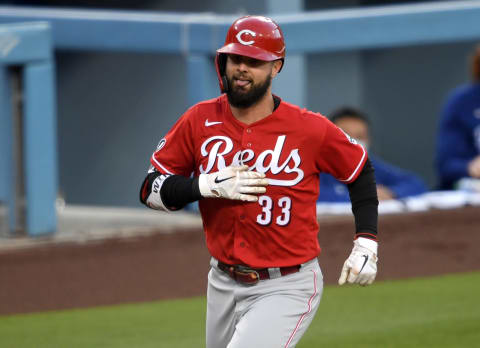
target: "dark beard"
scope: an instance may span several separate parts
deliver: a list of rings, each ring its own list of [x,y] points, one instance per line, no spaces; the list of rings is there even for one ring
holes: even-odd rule
[[[227,97],[229,102],[233,107],[240,108],[247,108],[255,104],[263,97],[264,97],[271,83],[271,77],[269,74],[266,79],[263,83],[257,84],[252,84],[248,92],[243,92],[240,87],[233,88],[234,84],[232,79],[227,78],[228,82],[228,86]]]

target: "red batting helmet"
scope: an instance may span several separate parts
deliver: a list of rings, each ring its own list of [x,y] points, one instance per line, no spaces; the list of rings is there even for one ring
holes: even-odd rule
[[[215,64],[219,80],[221,93],[225,93],[228,89],[227,82],[225,75],[226,58],[226,54],[235,54],[249,57],[260,60],[267,61],[282,60],[282,69],[285,56],[285,46],[283,34],[278,24],[268,17],[258,16],[245,16],[236,20],[229,29],[226,38],[224,46],[217,50]]]

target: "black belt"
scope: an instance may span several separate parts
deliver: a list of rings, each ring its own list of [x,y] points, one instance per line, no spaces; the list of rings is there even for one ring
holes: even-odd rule
[[[238,282],[249,285],[255,285],[260,280],[275,278],[270,275],[269,268],[256,269],[241,265],[231,265],[218,261],[218,268],[227,274],[233,279]],[[278,277],[298,272],[302,266],[296,265],[294,266],[275,268],[280,272],[277,271]]]

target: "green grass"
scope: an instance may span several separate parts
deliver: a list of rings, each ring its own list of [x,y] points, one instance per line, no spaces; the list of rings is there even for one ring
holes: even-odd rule
[[[324,347],[475,347],[480,341],[480,305],[478,299],[480,292],[480,272],[473,273],[397,281],[379,282],[367,288],[349,286],[345,287],[330,286],[326,287],[316,318],[297,348]],[[100,347],[111,348],[134,347],[170,347],[174,348],[193,347],[204,347],[205,298],[195,298],[184,300],[164,301],[87,309],[5,316],[0,316],[0,344],[1,348],[46,347],[51,348]]]
[[[400,281],[379,282],[368,288],[342,287],[327,287],[315,320],[298,347],[422,347],[475,347],[480,341],[480,305],[477,298],[480,293],[480,273],[470,273],[429,278],[404,280]]]

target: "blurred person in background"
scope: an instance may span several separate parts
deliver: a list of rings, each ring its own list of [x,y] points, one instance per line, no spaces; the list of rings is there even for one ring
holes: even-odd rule
[[[462,183],[475,187],[475,190],[480,192],[480,45],[477,45],[472,55],[471,66],[472,83],[458,87],[451,92],[443,109],[439,124],[436,149],[436,168],[439,180],[439,189],[446,189],[463,188]]]
[[[369,127],[370,123],[366,115],[361,111],[351,107],[341,107],[334,111],[329,117],[332,122],[362,145],[368,150],[370,160],[375,170],[375,174],[377,187],[378,200],[398,199],[421,194],[428,190],[422,179],[413,173],[394,166],[383,161],[377,157],[373,156],[369,148],[371,143]],[[330,175],[323,172],[320,176],[320,192],[318,202],[346,202],[350,201],[348,189],[345,184],[340,182]]]

